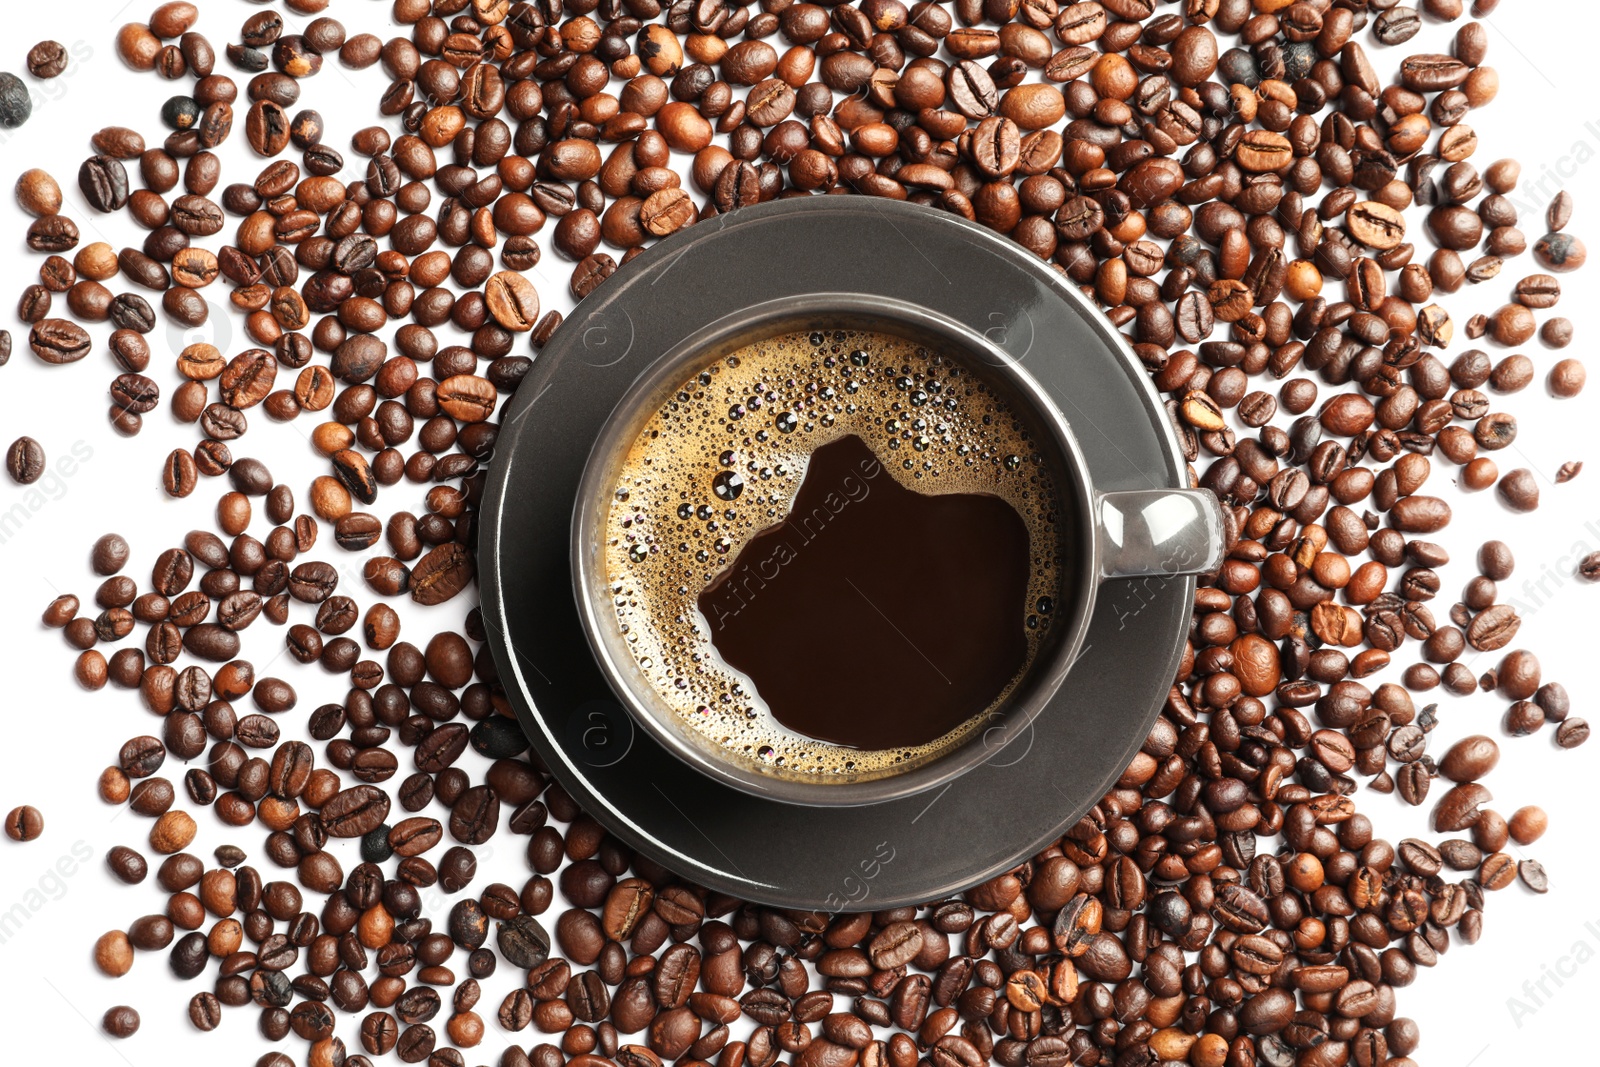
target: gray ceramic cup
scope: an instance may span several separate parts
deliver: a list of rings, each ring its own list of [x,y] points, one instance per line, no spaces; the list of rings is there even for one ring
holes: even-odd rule
[[[1223,522],[1219,504],[1211,492],[1176,487],[1106,493],[1096,491],[1070,424],[1022,364],[979,334],[927,307],[846,293],[819,292],[738,309],[713,322],[655,360],[632,385],[606,421],[592,447],[576,495],[571,526],[571,568],[578,613],[598,665],[621,704],[639,725],[673,754],[701,772],[740,790],[803,805],[864,805],[903,797],[940,786],[993,756],[1026,729],[1055,693],[1081,650],[1102,582],[1207,573],[1217,570],[1223,556]],[[793,330],[862,329],[896,335],[927,345],[979,375],[1032,428],[1070,515],[1062,523],[1072,579],[1058,600],[1054,626],[1014,690],[961,743],[923,762],[872,777],[840,780],[778,770],[741,757],[680,720],[642,674],[627,647],[612,605],[604,555],[605,529],[621,464],[644,424],[678,386],[701,366],[748,344]],[[1070,353],[1035,353],[1031,358],[1070,358]]]

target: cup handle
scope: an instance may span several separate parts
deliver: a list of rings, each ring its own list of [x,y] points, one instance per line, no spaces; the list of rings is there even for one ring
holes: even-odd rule
[[[1161,489],[1097,493],[1097,549],[1101,579],[1214,573],[1220,567],[1224,554],[1224,526],[1220,503],[1213,492],[1203,489]]]

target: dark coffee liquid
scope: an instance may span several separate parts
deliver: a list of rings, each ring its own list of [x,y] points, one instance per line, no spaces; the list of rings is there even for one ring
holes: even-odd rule
[[[788,517],[751,538],[734,561],[697,599],[713,643],[725,663],[748,676],[773,716],[791,731],[834,744],[870,751],[931,743],[985,710],[1022,669],[1029,655],[1025,620],[1030,568],[1029,530],[1016,509],[996,495],[970,493],[924,494],[904,487],[886,473],[865,440],[850,434],[813,451]]]

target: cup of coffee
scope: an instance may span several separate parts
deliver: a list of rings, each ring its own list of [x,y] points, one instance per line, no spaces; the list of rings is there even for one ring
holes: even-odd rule
[[[934,788],[989,758],[1029,726],[1058,688],[1084,643],[1101,581],[1205,573],[1221,563],[1224,524],[1214,495],[1185,488],[1103,493],[1093,487],[1071,425],[1023,365],[976,332],[923,306],[844,293],[818,293],[745,308],[716,321],[657,358],[620,400],[595,440],[578,486],[571,526],[571,568],[579,618],[603,676],[640,728],[699,771],[747,792],[808,805],[861,805]]]

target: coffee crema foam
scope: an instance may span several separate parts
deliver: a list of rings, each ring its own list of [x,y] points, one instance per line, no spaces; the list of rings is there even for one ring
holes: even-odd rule
[[[1031,666],[1059,602],[1064,555],[1060,494],[1029,426],[965,364],[909,340],[873,331],[796,331],[754,343],[703,364],[645,423],[621,462],[606,523],[603,559],[618,627],[638,669],[667,707],[709,747],[765,773],[813,781],[860,781],[899,773],[945,754],[981,729]],[[920,494],[981,493],[998,496],[1014,508],[1028,529],[1031,563],[1027,597],[1016,609],[1024,618],[1027,652],[1023,666],[987,709],[933,742],[914,747],[869,751],[833,745],[790,731],[770,715],[748,678],[721,661],[697,603],[700,593],[730,565],[753,536],[786,518],[813,450],[852,433],[865,440],[880,463],[879,471]]]

